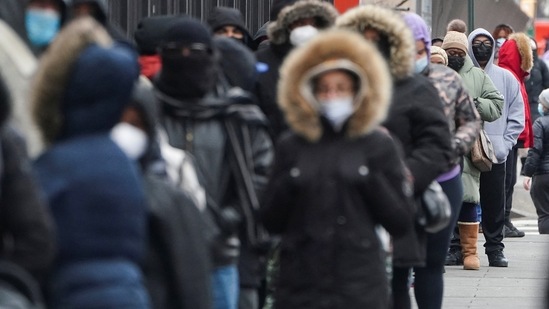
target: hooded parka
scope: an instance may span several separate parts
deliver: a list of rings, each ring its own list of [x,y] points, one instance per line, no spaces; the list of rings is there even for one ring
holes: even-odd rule
[[[533,60],[532,51],[530,45],[530,39],[525,33],[513,33],[500,49],[498,61],[498,65],[512,72],[519,82],[524,105],[524,129],[518,138],[519,142],[523,148],[530,148],[533,144],[532,123],[530,114],[530,110],[528,98],[524,81],[528,75],[533,66]]]
[[[48,148],[34,163],[35,171],[54,219],[57,232],[58,251],[49,284],[49,299],[54,308],[147,308],[148,300],[139,266],[143,258],[146,240],[146,223],[145,200],[137,168],[109,136],[110,131],[119,120],[125,104],[129,101],[134,83],[138,75],[137,56],[128,49],[113,45],[112,40],[102,26],[90,18],[81,18],[66,27],[44,54],[36,75],[32,96],[33,115],[40,128]]]
[[[384,55],[389,65],[394,87],[392,104],[387,119],[384,124],[391,133],[398,138],[404,149],[405,157],[405,162],[411,173],[414,180],[414,192],[416,197],[420,196],[429,184],[433,180],[451,167],[451,160],[454,155],[451,143],[452,138],[446,117],[437,91],[425,76],[413,74],[415,47],[412,34],[400,16],[388,9],[379,6],[365,5],[351,10],[339,17],[335,27],[349,29],[362,34],[366,28],[374,29],[387,38],[390,45],[389,54]],[[418,227],[415,232],[394,239],[394,245],[393,266],[402,267],[423,266],[426,252],[425,241],[425,233],[422,228]]]
[[[280,271],[275,296],[277,308],[388,308],[388,286],[381,245],[374,226],[381,224],[393,235],[408,234],[413,227],[412,214],[414,210],[411,187],[395,144],[388,134],[377,127],[384,118],[390,101],[391,85],[387,67],[375,48],[351,32],[336,30],[323,33],[304,46],[297,49],[288,57],[281,69],[281,77],[278,93],[279,103],[292,132],[282,136],[277,147],[276,163],[265,196],[262,214],[265,226],[270,232],[282,234],[280,254]],[[338,132],[321,114],[312,89],[315,77],[328,70],[340,69],[350,71],[357,77],[358,89],[354,102],[355,111]]]
[[[292,50],[293,46],[290,41],[290,25],[299,19],[308,18],[315,18],[317,23],[316,27],[320,30],[329,28],[333,25],[338,14],[336,9],[329,3],[325,1],[315,0],[301,0],[292,5],[283,8],[276,21],[272,21],[268,26],[267,32],[270,43],[268,47],[257,51],[256,56],[258,61],[267,65],[267,71],[259,75],[258,80],[256,93],[259,101],[259,105],[270,122],[270,132],[274,139],[288,127],[276,102],[277,85],[279,78],[279,69],[284,59],[288,54]]]

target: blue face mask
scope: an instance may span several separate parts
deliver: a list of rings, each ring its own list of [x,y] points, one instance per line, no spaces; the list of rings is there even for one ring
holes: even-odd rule
[[[26,28],[28,37],[31,43],[35,46],[42,47],[48,45],[56,36],[59,30],[61,21],[59,13],[52,10],[32,9],[28,9],[26,13]]]
[[[545,112],[543,108],[543,105],[542,104],[538,104],[538,112],[540,116],[545,116]]]
[[[427,66],[429,62],[427,56],[425,56],[415,61],[414,73],[418,74],[422,72]]]

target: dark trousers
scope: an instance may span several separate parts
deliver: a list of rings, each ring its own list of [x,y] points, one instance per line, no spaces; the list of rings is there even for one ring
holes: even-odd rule
[[[510,224],[510,214],[512,207],[514,189],[517,179],[517,171],[518,151],[518,147],[514,146],[511,150],[508,155],[506,163],[505,184],[505,211],[504,216],[506,224]]]
[[[486,241],[484,245],[486,254],[497,250],[501,250],[505,247],[502,242],[503,238],[503,230],[505,222],[504,216],[505,210],[505,190],[506,168],[506,163],[500,164],[493,164],[491,171],[481,173],[480,182],[480,201],[482,212],[482,222],[483,232]]]
[[[532,180],[532,184],[530,194],[534,203],[538,217],[538,229],[540,234],[549,234],[549,174],[544,174],[542,175],[535,175]]]
[[[438,309],[442,308],[443,291],[444,290],[443,277],[445,257],[448,250],[449,242],[453,228],[457,222],[457,218],[461,208],[463,193],[463,188],[461,180],[461,173],[454,178],[439,184],[447,196],[450,202],[452,210],[452,218],[448,226],[437,233],[427,235],[427,250],[426,267],[414,267],[415,277],[414,291],[417,304],[419,309]]]

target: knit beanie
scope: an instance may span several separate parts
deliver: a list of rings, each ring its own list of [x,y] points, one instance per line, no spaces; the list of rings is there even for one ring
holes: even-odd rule
[[[432,46],[431,49],[431,55],[430,57],[431,59],[436,58],[442,60],[444,65],[448,65],[448,58],[447,54],[443,48],[436,46]]]
[[[442,46],[443,49],[446,50],[453,48],[459,49],[466,53],[467,53],[468,49],[468,43],[467,36],[463,33],[455,31],[448,31],[444,39]]]
[[[152,55],[157,54],[157,49],[164,40],[162,36],[171,27],[172,23],[176,21],[178,17],[170,16],[156,16],[152,17],[147,17],[140,21],[134,34],[134,38],[137,44],[138,50],[141,55]]]
[[[211,32],[209,28],[199,20],[191,17],[180,17],[177,21],[173,22],[163,37],[163,44],[172,42],[184,44],[201,43],[211,48],[213,45],[213,41]]]
[[[539,96],[539,104],[541,104],[545,107],[549,109],[549,89],[546,89],[542,91]]]
[[[430,53],[431,47],[431,43],[430,32],[424,20],[420,16],[415,13],[405,13],[404,16],[404,20],[405,22],[412,32],[415,40],[417,41],[420,40],[424,42],[428,58]]]

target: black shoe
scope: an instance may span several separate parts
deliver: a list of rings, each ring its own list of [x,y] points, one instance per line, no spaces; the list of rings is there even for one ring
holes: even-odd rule
[[[461,248],[457,247],[451,247],[447,253],[445,261],[445,265],[448,266],[456,266],[463,265],[463,256],[461,250]]]
[[[508,261],[505,257],[503,253],[503,250],[497,250],[487,254],[489,262],[489,266],[494,267],[508,267]]]
[[[504,227],[504,237],[516,237],[514,238],[524,237],[525,235],[526,234],[522,231],[518,230],[511,222],[508,226],[507,223]]]

